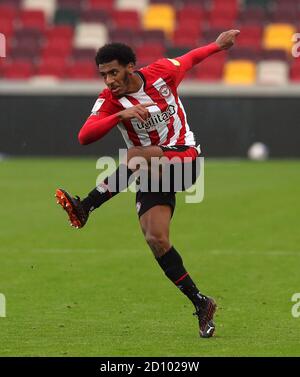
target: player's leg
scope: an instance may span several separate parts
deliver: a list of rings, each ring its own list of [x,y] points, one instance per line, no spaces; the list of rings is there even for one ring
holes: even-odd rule
[[[56,195],[57,201],[68,214],[71,225],[77,228],[83,227],[87,221],[90,213],[107,201],[128,187],[128,183],[131,176],[135,170],[135,166],[137,166],[140,158],[140,163],[145,162],[148,164],[151,160],[151,157],[163,157],[163,152],[161,148],[157,146],[148,146],[144,147],[140,146],[136,146],[129,149],[127,153],[126,160],[121,162],[119,166],[111,176],[107,177],[82,200],[78,197],[72,197],[69,193],[62,189],[56,189]]]
[[[216,306],[213,300],[201,293],[187,271],[183,263],[182,257],[170,242],[169,235],[170,223],[175,203],[170,197],[170,205],[155,205],[149,209],[147,209],[151,204],[155,204],[155,201],[162,203],[165,199],[163,197],[159,198],[162,193],[138,193],[137,198],[138,207],[140,215],[140,223],[144,236],[156,259],[159,265],[162,269],[167,277],[186,295],[193,304],[196,310],[196,314],[199,320],[199,331],[201,337],[211,337],[216,327],[212,321]],[[166,204],[168,200],[166,196]]]

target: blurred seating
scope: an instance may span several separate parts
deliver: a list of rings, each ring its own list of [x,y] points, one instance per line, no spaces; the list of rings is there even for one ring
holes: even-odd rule
[[[165,48],[160,43],[150,42],[151,43],[146,43],[136,48],[136,53],[138,66],[141,67],[149,64],[152,62],[162,58],[165,54]]]
[[[82,0],[56,0],[57,6],[58,8],[65,9],[74,10],[76,11],[81,9],[83,2]]]
[[[278,72],[279,76],[278,82],[285,82],[286,78],[299,83],[299,67],[291,56],[292,36],[300,27],[300,0],[133,0],[0,0],[0,31],[6,38],[8,58],[6,63],[1,62],[0,70],[2,75],[6,74],[6,66],[11,77],[17,77],[11,65],[18,61],[22,70],[21,76],[28,77],[36,72],[44,77],[87,79],[95,78],[94,60],[97,49],[107,42],[122,42],[134,47],[137,55],[139,67],[165,56],[173,57],[181,55],[191,49],[214,41],[220,33],[229,28],[239,28],[241,32],[234,48],[225,53],[219,53],[204,61],[188,73],[187,77],[205,81],[215,81],[253,83],[256,79],[256,64],[259,69],[259,82],[273,82],[273,72]],[[75,67],[77,62],[81,66],[76,73]]]
[[[253,49],[260,50],[262,42],[263,29],[262,26],[255,24],[248,24],[250,25],[243,26],[243,25],[240,27],[241,33],[236,40],[237,46],[236,50],[237,49],[242,48],[249,48]]]
[[[7,79],[20,80],[24,80],[28,79],[34,75],[34,68],[33,64],[29,61],[25,61],[21,59],[20,60],[16,60],[4,66],[3,75],[4,78]]]
[[[289,71],[288,66],[286,63],[279,61],[262,61],[258,64],[257,71],[257,80],[258,84],[271,85],[283,85],[288,83]]]
[[[224,73],[224,83],[232,85],[241,84],[245,85],[254,84],[256,80],[256,64],[249,60],[237,60],[235,61],[230,61],[225,64]]]
[[[163,30],[141,30],[141,32],[136,35],[136,40],[138,45],[155,42],[165,45],[166,41],[166,38]]]
[[[140,31],[141,27],[141,25],[140,16],[138,12],[134,10],[117,10],[112,12],[112,19],[114,24],[116,28],[129,28],[133,30],[134,31]]]
[[[65,78],[69,79],[78,80],[93,80],[97,78],[98,77],[97,68],[94,62],[89,60],[83,60],[81,61],[76,61],[76,63],[72,63],[66,67],[65,74]]]
[[[63,9],[61,8],[56,10],[54,18],[54,23],[57,24],[68,24],[73,26],[74,28],[79,18],[79,11],[74,9]]]
[[[134,45],[136,36],[131,29],[126,29],[128,28],[125,29],[118,29],[110,31],[109,36],[109,40],[112,42],[118,42],[123,43],[129,45]]]
[[[211,82],[216,82],[221,80],[223,76],[224,67],[226,58],[226,52],[219,53],[221,54],[211,56],[210,59],[205,60],[195,68],[195,78],[202,81]]]
[[[107,12],[112,12],[114,9],[114,0],[86,0],[86,1],[85,5],[87,9],[94,9],[103,10]]]
[[[296,83],[300,83],[300,61],[299,59],[295,59],[292,63],[291,65],[290,72],[290,79],[291,81]]]
[[[135,10],[139,12],[141,14],[145,11],[148,5],[148,0],[138,0],[140,1],[132,0],[116,0],[115,5],[116,5],[116,9],[123,10]]]
[[[80,14],[80,22],[87,23],[99,23],[107,25],[111,21],[110,18],[110,14],[103,10],[95,9],[83,9]]]
[[[252,25],[256,25],[260,27],[264,27],[262,26],[267,22],[268,18],[268,14],[264,8],[262,7],[248,7],[250,8],[241,9],[238,16],[237,21],[241,28],[248,25],[248,24]]]
[[[255,61],[259,59],[260,57],[260,55],[257,49],[250,48],[248,47],[243,47],[245,48],[232,49],[228,51],[228,56],[230,60],[250,60]]]
[[[73,61],[79,62],[80,61],[87,61],[94,62],[96,54],[96,49],[88,48],[74,48],[71,56]]]
[[[22,4],[24,9],[34,10],[38,10],[43,11],[43,12],[48,20],[51,21],[54,15],[56,7],[56,0],[23,0]]]
[[[81,23],[76,26],[74,40],[74,47],[83,48],[94,48],[96,49],[105,44],[108,40],[108,32],[106,26],[102,24],[98,23]]]
[[[1,5],[0,3],[0,32],[6,36],[6,38],[11,38],[13,34],[16,25],[16,21],[18,13],[18,10],[9,6]]]
[[[46,29],[46,20],[44,12],[41,10],[21,10],[19,15],[19,19],[20,27],[24,29],[33,29],[38,30],[43,33]]]
[[[263,42],[263,47],[266,49],[284,49],[288,51],[291,51],[293,43],[292,41],[292,37],[296,30],[294,26],[290,24],[270,24],[264,29]]]
[[[168,5],[160,4],[162,5],[150,5],[144,14],[143,21],[143,25],[146,30],[157,29],[163,30],[167,36],[171,36],[175,28],[176,14],[175,10],[172,6]]]
[[[244,0],[244,3],[246,7],[250,7],[254,6],[261,7],[266,9],[267,8],[272,4],[273,0]]]
[[[282,61],[287,63],[288,61],[288,55],[286,50],[280,49],[276,49],[272,50],[262,50],[261,53],[260,59],[263,60],[277,60]]]
[[[51,76],[56,77],[61,79],[64,78],[65,74],[65,64],[64,64],[60,61],[48,60],[44,59],[46,60],[41,60],[41,61],[37,68],[36,74],[39,76]]]

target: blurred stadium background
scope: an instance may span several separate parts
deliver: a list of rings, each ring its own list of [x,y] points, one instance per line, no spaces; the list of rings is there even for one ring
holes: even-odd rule
[[[131,45],[136,50],[139,66],[143,66],[163,56],[175,57],[195,47],[214,41],[220,32],[232,28],[237,28],[241,30],[236,47],[227,52],[216,54],[190,71],[180,90],[193,128],[207,156],[230,156],[245,157],[251,144],[257,141],[267,144],[272,157],[300,157],[298,123],[300,116],[298,100],[300,94],[300,60],[292,56],[293,36],[299,29],[300,0],[62,0],[0,0],[0,31],[6,38],[6,58],[0,58],[0,153],[11,155],[89,155],[115,153],[122,142],[117,132],[113,132],[102,142],[84,149],[78,145],[76,133],[88,115],[95,99],[103,86],[94,63],[95,50],[108,41],[120,41]]]

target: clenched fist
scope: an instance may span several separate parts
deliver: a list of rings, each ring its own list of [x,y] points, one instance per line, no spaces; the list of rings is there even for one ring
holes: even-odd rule
[[[218,38],[217,37],[216,42],[222,50],[228,49],[233,46],[235,42],[235,38],[240,34],[240,31],[238,30],[230,30],[220,34]]]

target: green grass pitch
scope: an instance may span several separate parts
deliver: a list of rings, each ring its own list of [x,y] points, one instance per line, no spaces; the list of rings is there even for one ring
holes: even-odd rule
[[[85,229],[76,230],[69,227],[65,213],[56,205],[54,194],[56,187],[61,186],[75,194],[84,195],[94,186],[97,174],[94,159],[13,159],[0,162],[1,225],[0,230],[0,292],[6,296],[6,318],[0,318],[1,356],[300,356],[300,319],[292,316],[292,295],[300,290],[300,250],[299,213],[300,161],[273,161],[261,163],[242,161],[207,161],[205,167],[205,200],[199,204],[184,204],[183,194],[179,194],[171,232],[172,242],[182,255],[187,269],[201,290],[215,298],[219,306],[216,317],[216,336],[211,339],[200,339],[192,305],[164,276],[143,239],[135,211],[134,193],[122,193],[94,213]]]

